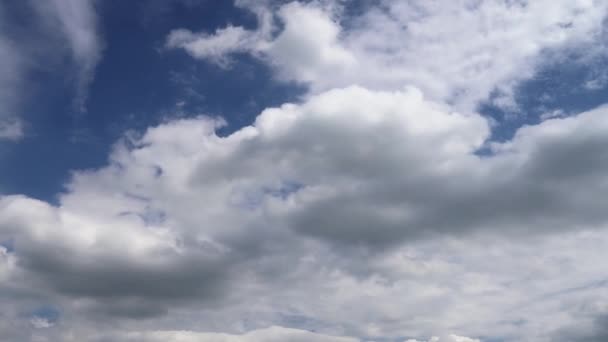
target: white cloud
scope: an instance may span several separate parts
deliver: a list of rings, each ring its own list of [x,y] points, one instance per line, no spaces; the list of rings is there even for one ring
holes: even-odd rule
[[[167,331],[136,333],[128,333],[121,341],[140,341],[153,342],[157,341],[168,342],[354,342],[358,340],[352,338],[328,336],[307,331],[286,328],[274,326],[269,328],[249,332],[242,335],[235,335],[219,333],[202,333],[183,331]]]
[[[359,87],[330,90],[303,102],[265,110],[253,124],[223,138],[213,132],[223,123],[206,118],[176,120],[148,130],[143,136],[117,144],[106,168],[75,173],[57,207],[21,196],[4,196],[0,202],[0,240],[15,240],[16,269],[10,270],[7,285],[60,300],[62,309],[73,311],[71,324],[87,326],[91,317],[101,317],[120,330],[150,331],[143,318],[151,320],[153,326],[172,326],[178,317],[190,317],[179,323],[187,331],[245,331],[269,325],[295,325],[333,335],[370,337],[427,336],[455,333],[459,336],[488,336],[543,341],[557,328],[579,321],[571,307],[594,298],[608,298],[600,287],[594,287],[601,270],[606,232],[593,228],[605,226],[606,168],[604,160],[608,121],[605,108],[520,129],[513,140],[493,147],[495,154],[483,157],[474,154],[490,133],[487,123],[481,116],[451,113],[448,107],[426,100],[416,88],[393,92],[378,92]]]
[[[47,319],[46,318],[36,317],[35,317],[30,320],[30,321],[33,326],[37,329],[43,329],[51,327],[55,325]]]
[[[284,27],[276,37],[271,37],[269,27],[279,28],[266,20],[259,31],[250,31],[237,27],[227,27],[226,32],[239,32],[239,36],[248,39],[233,39],[222,29],[214,35],[196,34],[181,30],[174,31],[169,37],[169,47],[183,47],[194,56],[203,59],[219,60],[218,55],[249,51],[277,68],[278,78],[307,83],[314,94],[332,88],[357,84],[376,89],[399,89],[408,83],[419,87],[433,100],[451,103],[461,110],[470,111],[482,100],[488,99],[493,90],[498,90],[501,95],[499,105],[507,104],[513,110],[512,88],[517,82],[533,76],[536,65],[542,62],[548,51],[563,50],[586,43],[597,42],[601,37],[602,22],[606,12],[606,5],[600,1],[579,0],[516,2],[486,0],[466,2],[441,1],[430,3],[426,1],[381,1],[382,6],[371,6],[361,17],[341,19],[350,23],[347,30],[342,30],[340,23],[342,6],[329,6],[314,2],[304,5],[296,2],[280,6],[276,13]],[[231,48],[216,49],[212,56],[206,46],[218,41]],[[174,35],[188,35],[188,43],[174,44]],[[246,2],[242,6],[253,6]]]
[[[167,38],[166,47],[171,48],[182,48],[195,58],[206,59],[223,66],[228,66],[230,62],[230,55],[236,53],[250,53],[268,61],[279,70],[281,78],[299,82],[316,83],[332,74],[336,76],[354,68],[356,64],[356,58],[339,43],[340,26],[328,17],[321,7],[313,5],[304,5],[298,2],[294,2],[281,7],[276,14],[284,24],[284,28],[277,37],[272,38],[276,24],[271,21],[273,13],[269,13],[268,9],[252,3],[243,3],[242,6],[250,8],[258,14],[260,28],[255,31],[247,30],[241,27],[229,26],[218,30],[213,34],[200,33],[196,34],[184,29],[173,30]]]
[[[592,1],[472,2],[460,7],[452,2],[387,2],[347,25],[337,6],[329,10],[321,3],[283,5],[275,12],[259,5],[252,8],[264,26],[255,32],[231,25],[212,34],[173,31],[166,44],[227,67],[232,53],[248,52],[276,66],[280,78],[309,83],[312,91],[304,101],[264,110],[252,124],[222,138],[215,132],[225,122],[204,117],[170,121],[116,143],[105,168],[75,172],[56,205],[17,195],[0,197],[0,241],[14,241],[14,252],[0,247],[0,294],[7,294],[2,318],[18,323],[24,306],[48,300],[62,309],[62,321],[43,337],[50,341],[79,341],[82,336],[98,336],[100,341],[346,341],[397,338],[438,342],[473,342],[496,339],[519,341],[551,341],[557,334],[579,324],[592,327],[608,311],[603,262],[608,241],[606,203],[608,192],[608,110],[605,106],[567,118],[550,114],[538,125],[521,127],[510,142],[488,144],[490,124],[472,110],[473,104],[486,97],[493,88],[502,86],[506,105],[512,81],[531,73],[545,49],[560,49],[596,31],[604,4]],[[0,328],[26,340],[39,336],[14,323],[9,328],[0,323]],[[277,32],[271,16],[276,13],[285,27]],[[489,146],[490,154],[478,155],[477,150]]]
[[[372,11],[366,14],[356,28],[347,38],[348,45],[366,59],[369,73],[366,77],[367,82],[381,86],[410,82],[420,87],[434,99],[449,101],[463,108],[471,108],[480,100],[486,99],[494,88],[509,88],[513,82],[532,76],[536,63],[543,62],[544,52],[553,49],[563,49],[572,44],[579,44],[584,41],[597,39],[597,34],[601,29],[606,8],[604,3],[589,1],[490,1],[459,2],[449,1],[430,2],[424,1],[385,1],[388,9]]]
[[[322,83],[325,78],[336,78],[348,72],[352,72],[357,66],[357,60],[353,53],[341,46],[339,39],[341,29],[338,23],[334,22],[322,9],[314,6],[307,6],[294,2],[280,8],[278,14],[285,26],[282,32],[269,44],[265,53],[271,64],[276,65],[282,78],[311,84]]]

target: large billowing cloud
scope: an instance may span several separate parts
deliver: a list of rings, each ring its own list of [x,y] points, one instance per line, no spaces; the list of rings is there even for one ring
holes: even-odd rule
[[[490,131],[482,116],[460,114],[427,100],[414,87],[398,92],[378,92],[356,87],[327,91],[304,102],[265,110],[254,123],[222,138],[214,133],[221,122],[207,118],[177,120],[149,129],[143,136],[117,144],[107,167],[95,171],[77,172],[57,207],[20,196],[4,196],[0,206],[0,238],[13,244],[14,252],[5,252],[4,287],[19,288],[29,296],[60,296],[62,307],[112,321],[112,317],[167,320],[177,307],[190,312],[200,306],[206,309],[200,315],[216,318],[205,328],[230,329],[229,321],[244,319],[254,326],[292,320],[353,336],[427,336],[437,333],[485,336],[482,327],[495,327],[501,336],[516,336],[524,324],[535,334],[549,333],[537,326],[537,309],[561,303],[559,292],[593,283],[603,249],[598,244],[608,238],[605,233],[578,233],[605,225],[608,219],[602,204],[607,197],[604,159],[608,118],[604,108],[569,118],[549,120],[537,126],[521,128],[513,140],[493,147],[493,155],[476,155]],[[575,263],[577,276],[565,283],[558,269]],[[524,307],[538,296],[540,303]],[[576,252],[577,246],[585,246],[586,253]]]
[[[528,73],[548,49],[555,53],[586,41],[601,25],[604,4],[592,1],[522,2],[482,1],[460,6],[450,3],[387,2],[340,27],[341,7],[322,2],[251,7],[264,24],[257,32],[231,26],[206,35],[174,30],[167,43],[229,68],[232,53],[250,52],[276,66],[277,77],[309,84],[312,90],[302,101],[264,110],[253,123],[225,136],[216,133],[225,122],[207,117],[172,120],[117,142],[104,168],[75,172],[56,205],[18,195],[0,197],[0,299],[4,302],[0,330],[15,340],[81,341],[84,335],[93,341],[376,341],[386,339],[409,341],[526,341],[583,340],[606,334],[601,328],[608,301],[603,263],[608,240],[606,202],[608,198],[608,108],[602,107],[569,117],[558,117],[518,129],[513,139],[500,143],[489,141],[493,124],[472,109],[496,87],[506,86]],[[272,14],[277,14],[284,26],[278,31]],[[441,25],[447,18],[455,18],[455,25]]]
[[[25,1],[13,4],[0,4],[0,92],[0,139],[18,139],[24,134],[21,116],[24,104],[33,98],[31,72],[38,70],[48,70],[53,65],[60,65],[67,79],[73,79],[75,84],[75,95],[74,104],[77,111],[85,110],[88,84],[93,80],[95,67],[101,56],[101,45],[97,30],[97,20],[93,1],[65,0],[50,0],[48,1]],[[28,26],[20,30],[14,30],[14,16],[27,15]]]

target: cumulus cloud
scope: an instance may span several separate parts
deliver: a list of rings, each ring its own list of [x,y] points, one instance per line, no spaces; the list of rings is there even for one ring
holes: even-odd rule
[[[598,1],[487,1],[464,2],[442,1],[430,3],[426,1],[383,1],[377,6],[367,6],[364,14],[353,18],[342,14],[345,6],[331,6],[321,1],[304,4],[297,2],[266,8],[266,13],[275,8],[279,22],[269,21],[267,14],[258,31],[230,26],[213,34],[196,34],[183,30],[172,31],[168,39],[168,48],[183,48],[196,58],[218,61],[235,52],[249,52],[276,67],[279,78],[308,84],[313,92],[356,84],[377,89],[398,89],[405,84],[412,84],[420,88],[432,99],[451,103],[461,110],[470,110],[493,93],[497,106],[508,106],[513,111],[512,88],[517,82],[533,76],[536,65],[552,50],[561,51],[587,43],[591,47],[601,39],[606,5]],[[241,6],[255,8],[259,14],[260,8],[244,1]],[[344,31],[341,24],[350,28]]]
[[[280,8],[278,14],[284,25],[284,29],[268,46],[266,53],[271,63],[278,67],[281,78],[313,84],[323,82],[323,79],[338,77],[357,66],[357,60],[353,54],[340,44],[339,37],[341,30],[339,24],[334,21],[322,9],[312,6],[305,6],[298,3],[291,3]]]
[[[276,67],[277,78],[308,83],[312,91],[301,101],[263,110],[253,123],[225,136],[216,133],[226,122],[206,117],[172,120],[117,141],[104,168],[75,171],[56,205],[19,195],[0,196],[0,298],[4,302],[0,330],[15,340],[79,341],[83,335],[94,341],[373,341],[391,338],[410,342],[547,341],[604,336],[600,327],[608,299],[603,263],[608,236],[605,203],[608,196],[608,109],[604,107],[570,116],[548,115],[540,124],[520,127],[510,141],[490,142],[491,124],[472,109],[496,87],[508,94],[513,81],[530,74],[547,49],[559,49],[591,39],[604,14],[602,1],[567,1],[385,2],[348,22],[340,8],[319,2],[272,5],[243,1],[238,4],[254,11],[261,24],[257,31],[231,25],[211,33],[195,33],[182,29],[171,32],[166,44],[228,68],[235,53],[250,53]],[[52,322],[30,314],[41,303],[52,306],[61,318]],[[88,52],[91,39],[73,43]],[[588,334],[573,327],[582,325],[594,330]]]
[[[259,326],[297,321],[340,335],[357,336],[428,336],[440,331],[457,331],[469,336],[484,336],[490,328],[501,336],[522,336],[518,333],[547,334],[538,324],[538,310],[549,317],[547,308],[561,303],[559,293],[569,286],[561,277],[564,265],[578,264],[570,289],[596,280],[605,234],[579,234],[606,225],[603,151],[608,123],[605,108],[520,129],[512,141],[493,146],[493,155],[476,154],[490,133],[487,122],[480,115],[452,113],[448,107],[425,99],[420,91],[411,87],[399,92],[372,91],[359,87],[331,90],[299,104],[288,104],[263,111],[254,124],[223,138],[214,133],[223,122],[206,118],[175,120],[150,129],[142,137],[126,139],[115,147],[106,168],[75,173],[58,206],[20,196],[4,196],[0,202],[0,241],[14,240],[14,267],[4,278],[5,287],[21,288],[32,296],[61,296],[61,306],[90,317],[166,320],[177,307],[189,311],[203,305],[202,317],[213,317],[206,329],[234,330],[228,323],[240,319]],[[537,307],[512,311],[514,305],[545,296]],[[577,252],[577,246],[585,246],[587,253]]]
[[[196,34],[184,29],[173,30],[168,36],[166,44],[168,48],[182,48],[195,58],[206,59],[222,66],[229,66],[230,55],[237,53],[250,53],[266,60],[280,71],[279,78],[300,82],[315,83],[331,74],[338,74],[354,67],[356,63],[355,57],[341,45],[338,40],[341,28],[320,6],[302,4],[298,2],[289,3],[281,7],[276,14],[284,25],[282,31],[273,39],[273,33],[276,29],[276,23],[272,21],[273,13],[269,13],[268,9],[244,2],[241,6],[249,8],[258,14],[260,28],[255,31],[247,30],[241,27],[229,26],[218,30],[213,34],[202,33]]]
[[[196,58],[207,58],[220,65],[227,66],[229,62],[228,55],[232,53],[241,52],[248,52],[254,49],[257,40],[253,34],[240,27],[229,26],[218,30],[214,35],[202,34],[197,35],[187,30],[182,29],[172,31],[167,40],[167,47],[172,48],[183,48]]]
[[[0,283],[2,283],[8,276],[14,266],[14,261],[15,263],[14,257],[8,251],[8,249],[3,246],[0,246]]]

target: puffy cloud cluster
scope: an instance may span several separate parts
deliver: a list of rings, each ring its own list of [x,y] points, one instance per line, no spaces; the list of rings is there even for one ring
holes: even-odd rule
[[[18,195],[0,197],[0,298],[4,302],[0,330],[13,340],[80,341],[87,335],[91,341],[376,341],[386,339],[411,341],[454,342],[574,340],[604,334],[600,326],[608,301],[603,266],[608,238],[605,204],[608,194],[608,108],[602,107],[570,117],[555,116],[533,126],[520,127],[511,141],[490,142],[491,124],[471,106],[495,88],[524,76],[545,50],[577,44],[597,29],[606,5],[598,1],[547,1],[385,2],[346,23],[341,7],[320,3],[256,6],[243,0],[241,6],[251,6],[263,25],[255,32],[231,25],[212,34],[172,31],[167,45],[186,49],[191,55],[228,66],[231,54],[249,52],[277,66],[277,77],[309,83],[312,92],[301,101],[263,110],[253,123],[225,136],[216,133],[225,122],[207,117],[172,120],[117,142],[104,168],[75,172],[55,205]],[[276,31],[275,12],[285,27]],[[590,326],[590,334],[575,327]]]
[[[320,7],[304,5],[298,2],[289,3],[281,7],[276,14],[285,27],[277,36],[273,38],[276,24],[272,19],[274,13],[268,13],[266,8],[261,8],[252,3],[245,2],[241,6],[250,7],[257,11],[260,22],[258,31],[251,31],[238,26],[230,26],[217,30],[214,34],[196,33],[183,29],[174,30],[168,35],[167,48],[182,48],[195,58],[206,59],[224,66],[229,66],[231,53],[250,53],[266,60],[278,68],[280,78],[310,83],[316,83],[327,77],[334,78],[355,66],[357,62],[353,54],[339,44],[340,27]]]
[[[493,146],[491,155],[476,154],[489,134],[488,124],[480,115],[460,114],[426,99],[414,87],[398,92],[377,92],[358,87],[331,90],[301,103],[267,109],[250,125],[222,138],[214,132],[223,122],[202,117],[168,122],[117,144],[105,169],[76,172],[57,206],[20,196],[4,196],[0,201],[0,241],[12,241],[14,252],[5,251],[3,287],[20,289],[24,296],[55,298],[67,310],[100,317],[127,330],[110,317],[167,321],[178,307],[189,312],[203,306],[202,317],[212,317],[204,329],[241,329],[226,322],[249,321],[255,327],[291,321],[350,336],[425,336],[467,328],[460,333],[483,337],[491,326],[502,336],[517,336],[523,324],[528,334],[549,334],[537,325],[537,308],[496,316],[500,310],[513,310],[513,305],[596,281],[605,233],[583,233],[595,227],[602,227],[608,218],[602,204],[607,195],[604,150],[608,120],[604,107],[572,118],[555,119],[520,129],[514,140]],[[575,263],[577,276],[566,282],[560,271]],[[561,296],[553,300],[541,300],[540,308],[561,304]],[[586,254],[576,250],[585,245]],[[574,319],[561,317],[565,324]]]
[[[512,88],[517,82],[533,76],[536,65],[541,61],[545,62],[552,51],[565,51],[571,48],[584,46],[591,52],[603,34],[602,26],[607,4],[600,1],[585,0],[569,1],[441,1],[400,1],[384,0],[375,5],[346,2],[313,1],[303,4],[299,2],[270,6],[264,9],[252,2],[242,1],[241,6],[254,10],[260,18],[260,28],[256,31],[230,26],[213,34],[195,33],[181,29],[170,34],[166,45],[171,48],[183,48],[194,57],[214,61],[222,60],[234,52],[249,52],[276,67],[279,78],[308,84],[313,92],[357,84],[376,89],[399,89],[405,84],[413,84],[420,88],[432,99],[450,103],[462,110],[472,110],[479,101],[493,95],[496,105],[513,109]],[[364,6],[365,13],[354,18],[346,14],[344,8]],[[273,13],[279,20],[272,21]]]

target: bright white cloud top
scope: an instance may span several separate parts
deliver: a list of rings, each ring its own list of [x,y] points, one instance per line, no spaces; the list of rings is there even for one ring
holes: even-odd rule
[[[608,277],[604,265],[608,240],[608,108],[603,107],[570,116],[553,116],[535,125],[520,127],[512,139],[500,143],[491,141],[492,123],[475,109],[495,91],[498,105],[513,106],[513,85],[533,75],[538,65],[576,49],[589,48],[589,58],[602,53],[606,1],[445,1],[380,1],[355,18],[345,14],[350,1],[276,2],[238,1],[239,5],[256,13],[260,25],[256,31],[232,25],[207,34],[176,28],[166,39],[166,48],[183,48],[193,57],[229,68],[234,54],[248,53],[271,65],[279,81],[296,81],[310,87],[301,101],[263,110],[253,124],[224,136],[216,132],[225,122],[205,116],[172,120],[117,142],[104,168],[76,171],[55,205],[16,194],[0,197],[0,241],[11,241],[11,247],[0,247],[0,295],[4,304],[0,332],[13,341],[104,341],[237,342],[308,341],[422,341],[445,342],[510,341],[601,341],[608,337]],[[23,317],[23,307],[32,307],[41,297],[60,304],[62,318],[56,322],[43,317]],[[82,71],[90,75],[92,40],[68,34]]]

